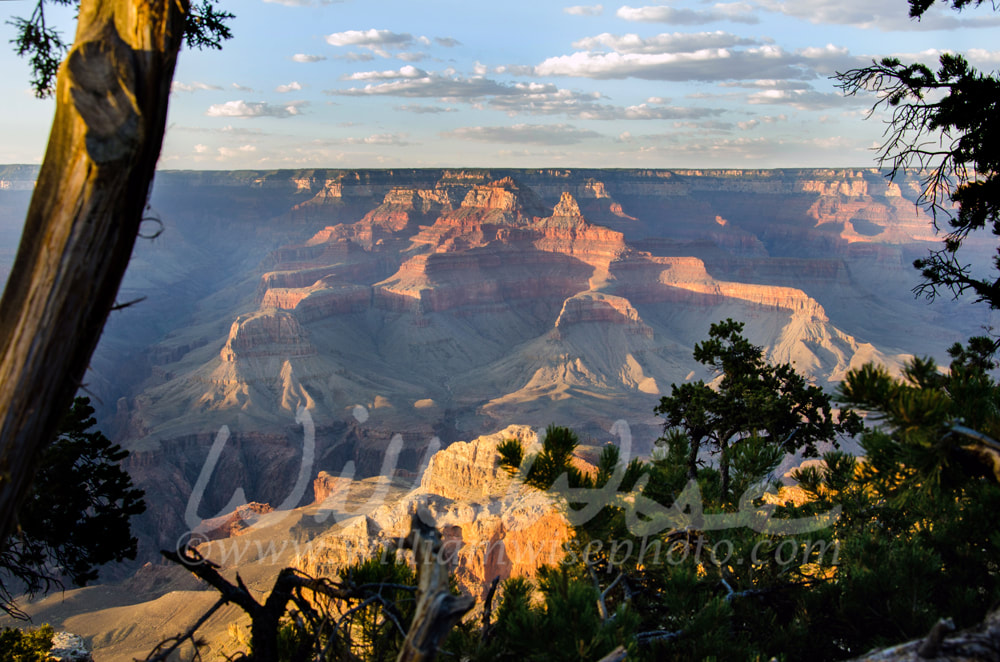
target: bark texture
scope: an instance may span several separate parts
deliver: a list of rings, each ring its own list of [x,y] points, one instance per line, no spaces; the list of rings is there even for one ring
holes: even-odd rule
[[[14,265],[0,306],[0,546],[15,526],[17,509],[30,484],[39,452],[54,436],[59,419],[76,393],[116,296],[140,226],[163,137],[171,82],[189,5],[189,0],[82,0],[74,43],[57,76],[55,118]]]
[[[426,523],[434,520],[427,512],[422,515],[413,514],[410,533],[404,545],[414,551],[419,580],[416,611],[406,638],[397,658],[397,662],[431,662],[436,659],[441,645],[454,625],[475,605],[475,599],[468,595],[455,595],[450,591],[448,561],[440,533],[433,525]]]

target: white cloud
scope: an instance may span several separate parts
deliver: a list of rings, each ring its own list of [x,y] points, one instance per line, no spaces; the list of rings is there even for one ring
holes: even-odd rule
[[[237,100],[210,106],[206,112],[209,117],[226,117],[245,118],[266,117],[285,118],[301,114],[300,108],[307,102],[295,102],[285,105],[274,105],[262,102],[246,102],[242,100]]]
[[[727,21],[751,24],[759,23],[759,19],[753,14],[753,7],[746,3],[740,2],[716,4],[711,10],[701,10],[679,9],[662,5],[639,7],[621,6],[616,13],[617,17],[627,21],[667,23],[677,25],[701,25],[718,21]]]
[[[734,87],[756,89],[811,89],[811,85],[802,81],[792,80],[762,79],[757,80],[743,81],[730,81],[719,83],[719,87]]]
[[[335,46],[354,46],[372,49],[381,49],[385,47],[404,47],[413,43],[414,39],[410,33],[398,33],[387,30],[370,29],[361,31],[353,30],[330,34],[325,37],[328,44]]]
[[[712,48],[725,48],[742,45],[755,45],[760,43],[756,40],[742,37],[721,31],[712,32],[659,34],[653,37],[643,38],[636,34],[615,35],[606,33],[576,41],[572,45],[575,49],[593,51],[604,48],[620,53],[657,54],[666,53],[688,52]]]
[[[1000,63],[1000,51],[990,51],[978,48],[972,48],[965,52],[967,59],[974,64],[982,65],[995,65]]]
[[[511,115],[521,114],[536,115],[563,115],[577,119],[590,120],[657,120],[698,118],[721,114],[723,110],[710,108],[651,105],[645,103],[629,106],[620,106],[602,103],[591,95],[584,95],[565,90],[559,90],[554,93],[547,93],[519,96],[497,97],[487,102],[491,109],[504,111]]]
[[[435,98],[472,103],[478,107],[504,112],[510,115],[557,115],[588,120],[651,120],[699,118],[722,113],[720,109],[666,106],[657,100],[632,106],[622,106],[603,103],[600,93],[583,93],[559,88],[552,83],[527,82],[508,84],[477,76],[470,78],[429,73],[413,68],[404,67],[398,71],[360,72],[350,75],[349,80],[369,80],[374,82],[363,87],[323,91],[328,94],[350,96],[394,96],[408,98]]]
[[[537,76],[557,75],[606,79],[638,78],[648,80],[683,81],[718,81],[765,77],[782,79],[812,77],[816,75],[803,66],[803,58],[789,54],[776,46],[767,45],[756,48],[739,50],[724,48],[707,48],[691,52],[673,53],[607,53],[577,52],[570,55],[549,58],[534,68]]]
[[[244,156],[257,151],[257,147],[253,145],[247,144],[237,148],[221,147],[217,149],[220,159],[226,159],[238,156]]]
[[[203,144],[196,144],[194,147],[194,151],[199,154],[202,154],[207,152],[209,148],[205,145]]]
[[[326,56],[307,54],[299,53],[292,56],[292,61],[300,63],[312,63],[326,60]]]
[[[410,79],[421,79],[429,77],[428,73],[418,68],[411,65],[406,65],[397,70],[375,71],[357,72],[343,78],[346,80],[353,80],[357,81],[370,80],[387,80]]]
[[[746,101],[751,104],[776,104],[787,105],[800,110],[819,110],[860,103],[855,97],[847,97],[838,92],[826,93],[808,89],[797,89],[793,90],[779,89],[769,89],[751,94]]]
[[[395,106],[395,109],[404,112],[408,112],[416,114],[436,114],[453,112],[457,112],[457,108],[436,106],[430,106],[418,104],[407,104],[405,105]]]
[[[221,87],[200,82],[195,82],[190,84],[186,84],[178,81],[173,81],[171,85],[171,92],[178,92],[211,91],[219,91],[223,89]]]
[[[751,14],[754,9],[753,5],[745,2],[730,2],[728,3],[718,3],[713,6],[712,12],[718,16],[728,18],[729,21],[752,24],[759,22],[757,18]]]
[[[955,54],[959,52],[946,49],[926,49],[915,53],[896,53],[892,55],[905,62],[921,62],[933,68],[937,65],[942,54]],[[1000,51],[991,51],[979,48],[971,48],[961,54],[974,66],[981,68],[994,68],[1000,61]]]
[[[852,141],[842,136],[830,136],[832,137],[816,138],[812,139],[808,142],[822,149],[839,149],[852,148],[856,147]]]
[[[567,14],[579,16],[600,16],[603,12],[603,5],[598,4],[589,6],[581,5],[566,7],[563,11]]]
[[[522,94],[517,88],[484,78],[473,78],[451,77],[439,74],[429,74],[423,77],[403,79],[376,84],[369,84],[362,88],[354,88],[334,90],[326,90],[326,94],[350,96],[378,96],[382,95],[406,97],[428,97],[466,99],[473,99],[497,95]],[[556,86],[550,86],[554,90]]]
[[[456,39],[449,37],[435,37],[434,42],[443,47],[449,48],[456,47],[462,45],[462,43]]]
[[[566,145],[579,143],[589,139],[600,138],[600,134],[593,131],[580,129],[565,124],[543,125],[516,124],[511,126],[491,126],[465,127],[442,133],[444,137],[470,141],[508,144],[512,143],[544,145]]]
[[[232,83],[232,87],[239,91],[248,92],[254,92],[253,88],[248,87],[237,83]]]
[[[303,89],[301,84],[296,81],[292,81],[291,83],[287,84],[280,85],[275,88],[275,91],[279,93],[287,93],[293,91],[299,91]]]
[[[371,53],[365,53],[351,52],[346,54],[334,56],[335,59],[351,62],[366,62],[373,61],[376,57]]]
[[[393,146],[402,146],[411,144],[405,140],[405,135],[388,133],[382,134],[376,134],[365,137],[357,138],[347,138],[342,141],[343,144],[360,145]]]
[[[634,34],[616,35],[606,33],[580,40],[572,45],[580,50],[567,55],[550,57],[534,68],[535,76],[557,75],[603,79],[621,79],[632,78],[667,81],[736,81],[762,79],[787,80],[809,80],[868,64],[869,58],[852,56],[847,49],[832,44],[789,52],[776,45],[719,31],[692,33],[667,33],[645,38]]]
[[[1000,19],[990,11],[967,9],[960,14],[948,8],[946,4],[942,7],[935,3],[919,21],[909,18],[906,5],[895,0],[758,0],[761,8],[810,21],[815,24],[835,24],[850,25],[861,28],[894,31],[950,30],[1000,26]]]

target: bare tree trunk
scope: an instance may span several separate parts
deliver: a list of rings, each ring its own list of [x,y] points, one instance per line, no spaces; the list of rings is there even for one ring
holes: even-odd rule
[[[436,659],[440,646],[452,628],[475,604],[473,596],[452,594],[449,585],[449,570],[441,536],[435,527],[425,522],[431,515],[421,516],[415,513],[412,517],[411,531],[406,540],[406,546],[413,549],[419,578],[419,585],[416,610],[407,636],[397,658],[397,662],[431,662]]]
[[[721,497],[724,503],[728,498],[730,483],[730,467],[729,446],[728,435],[720,438],[720,461],[719,465],[720,475],[720,487]]]
[[[75,42],[57,77],[55,118],[15,262],[0,307],[0,546],[14,528],[17,508],[30,485],[39,451],[51,440],[81,381],[115,298],[137,236],[163,138],[170,87],[190,0],[81,0]]]

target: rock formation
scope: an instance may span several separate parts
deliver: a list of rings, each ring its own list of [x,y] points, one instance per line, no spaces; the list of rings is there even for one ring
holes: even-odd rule
[[[295,419],[301,407],[310,412],[315,444],[308,471],[371,477],[385,470],[398,477],[418,471],[428,448],[498,430],[511,423],[572,425],[594,446],[616,438],[609,431],[617,420],[627,421],[638,449],[648,449],[661,430],[652,408],[673,383],[711,376],[691,360],[691,350],[712,323],[729,316],[747,322],[746,333],[775,360],[790,361],[820,385],[837,381],[851,367],[872,359],[895,366],[911,354],[937,353],[991,321],[970,308],[914,302],[910,292],[918,277],[909,264],[931,246],[930,220],[913,203],[919,193],[915,177],[888,182],[875,170],[424,170],[318,170],[222,173],[160,173],[151,201],[167,232],[154,245],[139,244],[120,299],[147,299],[111,318],[88,375],[88,388],[104,402],[101,426],[133,453],[130,465],[139,484],[155,496],[145,526],[168,545],[184,530],[181,516],[213,442],[224,425],[231,435],[206,490],[199,517],[214,517],[240,487],[248,500],[279,505],[289,493],[304,462],[304,427]],[[16,200],[31,172],[7,169],[1,203]],[[306,488],[303,503],[317,496]]]
[[[481,596],[495,577],[533,576],[539,566],[556,564],[564,557],[563,544],[571,537],[571,528],[555,502],[545,493],[516,483],[499,465],[498,444],[507,439],[517,439],[528,447],[538,444],[535,433],[528,426],[510,426],[500,432],[465,442],[457,442],[433,455],[417,488],[394,502],[379,504],[364,514],[344,520],[311,541],[308,550],[297,556],[296,565],[313,576],[332,576],[345,566],[380,553],[388,545],[408,532],[411,513],[419,506],[426,508],[445,537],[448,553],[454,555],[455,575],[463,590]],[[316,480],[333,489],[325,494],[319,509],[337,509],[335,505],[350,485],[327,474]]]

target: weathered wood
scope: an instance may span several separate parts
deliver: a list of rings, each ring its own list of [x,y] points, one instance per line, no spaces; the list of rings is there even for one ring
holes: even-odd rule
[[[623,662],[627,657],[627,651],[623,646],[619,646],[599,660],[599,662]]]
[[[450,592],[448,563],[444,556],[441,535],[434,526],[428,523],[430,517],[413,514],[410,533],[403,545],[414,550],[419,579],[418,598],[415,615],[396,662],[430,662],[436,659],[441,644],[451,629],[475,604],[475,599],[468,595],[455,595]]]
[[[949,620],[940,620],[925,638],[883,649],[872,651],[853,660],[857,662],[1000,662],[1000,609],[987,615],[982,623],[975,627],[956,632]]]
[[[163,138],[169,93],[190,0],[81,0],[74,44],[60,69],[56,87],[56,111],[48,146],[30,205],[18,252],[0,306],[0,545],[15,526],[16,511],[29,486],[40,450],[53,438],[59,420],[80,385],[124,275],[141,222]]]
[[[350,626],[344,628],[343,621],[354,612],[374,603],[387,604],[379,594],[379,588],[396,585],[382,584],[357,586],[308,577],[293,568],[282,568],[264,602],[256,600],[237,573],[235,584],[221,576],[217,566],[192,549],[180,549],[176,551],[163,550],[161,554],[167,559],[184,567],[217,590],[221,596],[213,611],[223,604],[231,603],[237,605],[250,617],[253,652],[243,658],[249,662],[270,662],[278,657],[278,627],[291,601],[305,614],[315,614],[312,606],[301,594],[301,588],[337,601],[360,600],[359,604],[346,610],[334,626],[349,638]],[[414,514],[411,532],[403,544],[414,550],[419,578],[415,616],[396,660],[403,661],[431,661],[436,658],[440,644],[460,618],[471,609],[476,600],[470,595],[456,596],[449,591],[449,567],[443,556],[440,532]],[[163,642],[147,658],[150,662],[167,659],[184,641],[193,641],[195,632],[208,618],[204,615],[189,630]],[[393,621],[402,634],[402,626],[387,609],[384,615]],[[313,622],[329,622],[327,614],[317,617]]]

